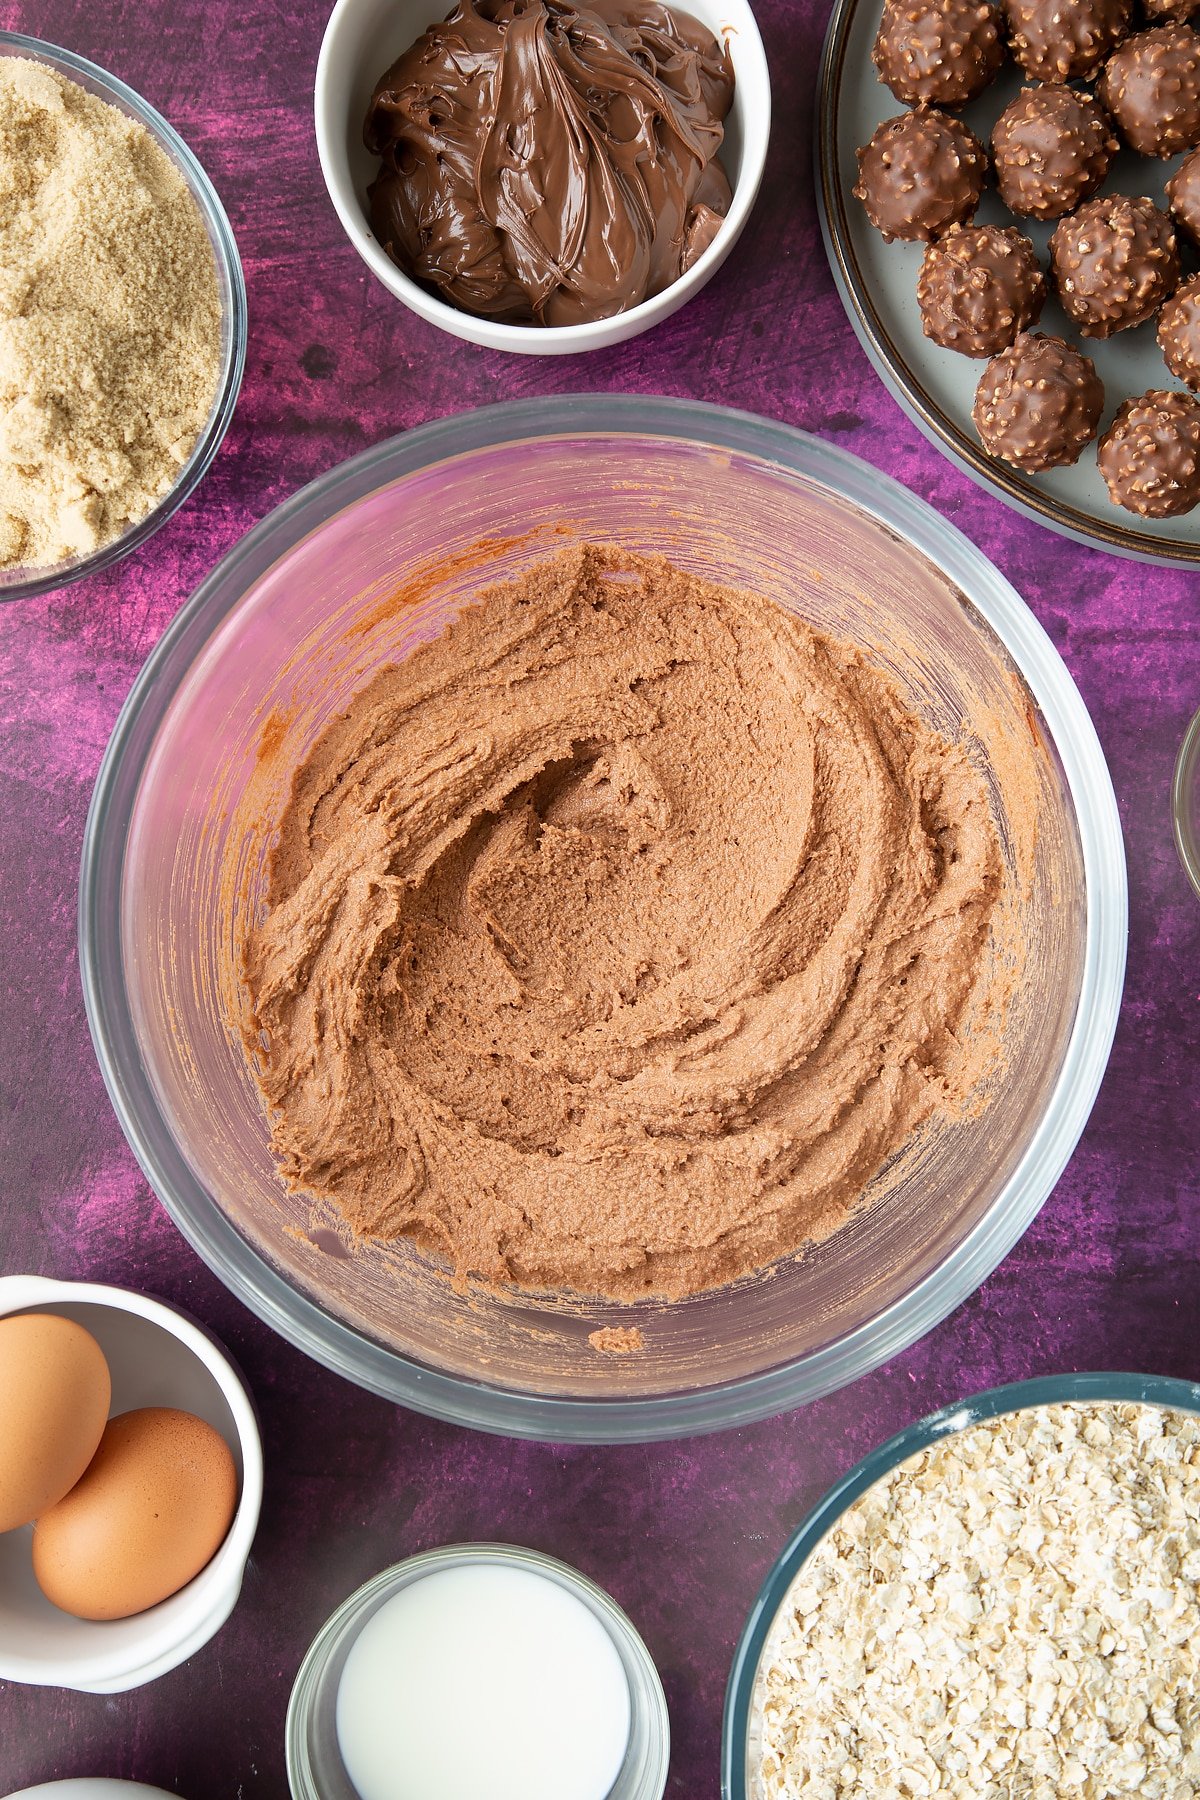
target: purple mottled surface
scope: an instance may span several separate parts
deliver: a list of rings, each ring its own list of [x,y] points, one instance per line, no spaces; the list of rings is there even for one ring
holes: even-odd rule
[[[993,1383],[1055,1370],[1105,1366],[1200,1377],[1196,1078],[1200,1072],[1200,908],[1174,858],[1168,801],[1173,754],[1200,695],[1200,583],[1195,575],[1157,570],[1072,546],[1008,512],[944,463],[888,398],[852,337],[821,251],[810,180],[811,106],[826,0],[757,0],[774,76],[777,119],[763,197],[732,262],[686,310],[642,339],[584,359],[509,359],[449,340],[409,315],[371,279],[345,239],[322,188],[310,122],[310,87],[327,6],[322,0],[0,2],[0,22],[75,49],[124,78],[175,122],[209,169],[231,215],[246,267],[251,323],[247,380],[230,434],[199,494],[150,544],[107,576],[0,613],[0,1267],[125,1283],[182,1303],[224,1339],[248,1375],[262,1411],[268,1477],[262,1522],[239,1610],[218,1637],[179,1671],[126,1697],[98,1698],[0,1684],[0,1792],[57,1776],[91,1773],[141,1778],[196,1800],[277,1800],[286,1795],[282,1729],[289,1687],[310,1637],[353,1586],[399,1556],[450,1540],[497,1536],[537,1546],[577,1564],[613,1592],[642,1630],[665,1677],[675,1739],[670,1795],[714,1800],[725,1673],[746,1611],[782,1542],[823,1488],[873,1444],[932,1407]],[[496,1440],[431,1423],[357,1391],[288,1348],[228,1295],[184,1244],[142,1180],[109,1108],[87,1033],[74,950],[77,872],[86,807],[103,746],[139,665],[192,588],[245,529],[310,478],[379,439],[466,405],[586,387],[715,399],[820,432],[894,474],[961,526],[1017,585],[1060,647],[1098,726],[1119,796],[1131,872],[1131,948],[1126,996],[1110,1069],[1082,1145],[1035,1225],[986,1286],[917,1348],[847,1391],[802,1412],[725,1436],[657,1447],[567,1450]]]

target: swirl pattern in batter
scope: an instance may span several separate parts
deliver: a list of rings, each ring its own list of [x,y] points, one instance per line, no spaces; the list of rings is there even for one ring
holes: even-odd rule
[[[854,647],[819,634],[769,599],[702,582],[663,561],[585,545],[547,559],[520,582],[488,590],[440,636],[372,679],[296,770],[272,859],[267,913],[241,947],[250,1007],[245,1046],[268,1109],[279,1166],[289,1184],[333,1200],[358,1235],[411,1238],[466,1278],[617,1298],[694,1293],[763,1267],[840,1224],[878,1170],[933,1111],[963,1108],[988,1070],[995,1043],[966,1029],[996,964],[986,953],[1003,867],[984,782],[963,749],[935,735]]]

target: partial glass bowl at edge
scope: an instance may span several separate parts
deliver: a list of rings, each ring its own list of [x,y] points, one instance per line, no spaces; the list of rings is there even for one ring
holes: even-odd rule
[[[1180,860],[1196,894],[1200,897],[1200,710],[1193,717],[1182,741],[1175,765],[1172,788],[1172,809],[1175,840]]]
[[[1200,1415],[1200,1385],[1174,1378],[1128,1373],[1087,1372],[1049,1375],[988,1390],[955,1403],[908,1426],[864,1458],[830,1490],[799,1525],[771,1569],[751,1609],[736,1650],[727,1687],[722,1734],[721,1800],[761,1800],[755,1693],[763,1652],[773,1625],[803,1565],[865,1493],[906,1461],[941,1439],[1003,1415],[1036,1407],[1074,1403],[1146,1404]]]
[[[969,1295],[1009,1251],[1047,1198],[1083,1128],[1108,1058],[1123,982],[1127,906],[1123,848],[1111,780],[1084,704],[1046,634],[996,568],[930,508],[856,458],[786,427],[706,404],[594,395],[509,403],[433,423],[334,468],[252,529],[203,584],[152,652],[117,724],[97,781],[85,837],[80,902],[81,969],[90,1025],[112,1102],[149,1181],[190,1243],[241,1299],[296,1346],[369,1389],[452,1422],[553,1441],[647,1441],[743,1423],[828,1393],[905,1349]],[[566,1297],[460,1293],[407,1245],[350,1253],[277,1178],[260,1103],[230,1023],[238,910],[262,902],[267,840],[295,761],[372,673],[436,632],[487,581],[517,574],[573,535],[666,553],[689,571],[759,590],[871,650],[926,718],[952,734],[984,707],[992,730],[1041,745],[1045,787],[1037,877],[1028,908],[1032,978],[1009,1016],[1009,1067],[983,1117],[918,1137],[883,1190],[826,1242],[752,1279],[674,1304],[591,1305]],[[635,1355],[597,1355],[590,1334],[610,1325],[638,1326],[645,1344]]]
[[[118,537],[89,553],[51,567],[0,570],[0,601],[21,599],[61,587],[112,566],[153,535],[191,495],[211,465],[232,418],[244,370],[247,338],[247,300],[239,253],[226,213],[209,177],[179,134],[154,108],[121,81],[75,53],[14,31],[0,31],[0,57],[16,57],[41,62],[145,127],[186,183],[201,215],[213,251],[222,316],[219,376],[207,419],[172,486],[145,517],[130,524]]]

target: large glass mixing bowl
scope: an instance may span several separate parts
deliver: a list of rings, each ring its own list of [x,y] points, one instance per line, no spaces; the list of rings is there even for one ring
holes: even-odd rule
[[[746,1422],[831,1391],[904,1349],[971,1293],[1010,1249],[1050,1193],[1086,1122],[1111,1046],[1123,979],[1127,903],[1122,843],[1111,780],[1084,705],[1045,633],[991,563],[925,505],[857,459],[783,426],[702,404],[584,395],[504,405],[438,422],[362,454],[312,484],[250,532],[204,583],[149,657],[114,731],[95,789],[83,856],[80,933],[84,993],[99,1058],[121,1124],[152,1186],[198,1253],[256,1313],[321,1362],[373,1390],[451,1421],[550,1440],[648,1440]],[[238,1043],[238,927],[261,902],[269,843],[295,762],[374,670],[431,636],[486,581],[516,574],[575,535],[666,554],[689,571],[768,594],[821,627],[864,644],[931,724],[970,741],[989,786],[1014,884],[1026,859],[1018,918],[1025,967],[1006,1020],[1004,1069],[980,1114],[921,1131],[872,1185],[861,1208],[832,1237],[761,1276],[677,1303],[591,1304],[572,1297],[454,1291],[440,1268],[404,1244],[347,1250],[338,1235],[277,1177],[261,1105]],[[637,1354],[599,1355],[589,1335],[611,1325],[639,1328],[645,1345]],[[1004,786],[1016,749],[1037,765],[1033,788]]]

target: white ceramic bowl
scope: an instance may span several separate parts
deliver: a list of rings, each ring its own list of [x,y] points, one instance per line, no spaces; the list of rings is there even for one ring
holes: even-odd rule
[[[711,278],[732,250],[756,198],[765,163],[770,124],[771,95],[768,63],[748,0],[681,0],[680,7],[728,41],[737,83],[721,158],[734,191],[730,211],[716,238],[691,269],[665,291],[618,315],[595,323],[546,328],[479,319],[439,299],[403,273],[387,255],[370,228],[365,193],[379,166],[362,141],[362,125],[378,76],[432,24],[447,16],[452,0],[337,0],[323,38],[315,79],[315,127],[322,172],[334,207],[355,249],[388,290],[419,316],[453,335],[484,346],[526,354],[568,354],[615,344],[638,334],[674,313]]]
[[[144,1800],[176,1800],[164,1790],[124,1780],[102,1778],[72,1778],[36,1785],[8,1796],[8,1800],[134,1800],[137,1795]]]
[[[218,1345],[197,1324],[165,1304],[125,1289],[14,1274],[0,1279],[0,1316],[42,1310],[75,1319],[92,1333],[107,1356],[112,1379],[112,1415],[149,1404],[179,1407],[204,1419],[222,1434],[233,1453],[239,1479],[239,1504],[226,1539],[210,1563],[180,1591],[158,1605],[126,1619],[98,1622],[76,1619],[52,1605],[36,1585],[30,1555],[31,1526],[0,1535],[0,1679],[95,1693],[124,1692],[165,1674],[201,1648],[228,1618],[238,1597],[261,1506],[263,1476],[261,1442],[252,1404],[240,1377]]]

